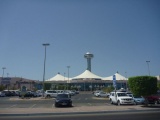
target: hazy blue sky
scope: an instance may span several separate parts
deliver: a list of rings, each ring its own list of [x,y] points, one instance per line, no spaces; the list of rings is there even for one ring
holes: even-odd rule
[[[42,80],[43,76],[44,50],[42,43],[51,43],[47,48],[46,73],[46,80],[54,76],[59,72],[63,75],[65,72],[67,77],[67,65],[71,66],[70,70],[70,77],[74,77],[82,73],[87,67],[87,63],[84,57],[85,52],[89,52],[94,54],[94,58],[92,60],[92,72],[103,77],[107,77],[114,74],[118,71],[120,74],[128,77],[138,75],[148,75],[148,70],[146,60],[150,61],[149,66],[151,75],[155,76],[160,74],[160,0],[0,0],[0,58],[1,76],[3,72],[2,67],[6,67],[5,72],[6,77],[8,72],[10,77],[14,77],[14,76],[27,78],[31,79]]]

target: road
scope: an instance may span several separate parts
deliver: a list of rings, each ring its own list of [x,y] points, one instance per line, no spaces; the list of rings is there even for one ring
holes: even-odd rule
[[[6,120],[23,120],[21,119],[26,120],[33,120],[31,119],[38,120],[160,120],[160,111],[146,111],[144,112],[122,112],[116,113],[118,112],[110,113],[103,113],[99,114],[101,113],[95,114],[96,113],[92,114],[80,114],[64,115],[54,115],[38,116],[6,116],[0,117],[1,119]]]

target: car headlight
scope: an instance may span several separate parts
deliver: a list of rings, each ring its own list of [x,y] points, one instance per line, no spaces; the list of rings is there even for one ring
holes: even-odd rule
[[[57,102],[61,101],[57,99],[56,102]]]

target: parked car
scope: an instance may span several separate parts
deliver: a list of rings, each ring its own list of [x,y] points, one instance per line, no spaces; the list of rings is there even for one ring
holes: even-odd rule
[[[120,105],[125,104],[129,104],[133,105],[134,103],[134,102],[133,98],[129,96],[124,92],[111,92],[109,98],[111,104],[115,104]]]
[[[146,97],[145,98],[149,104],[160,104],[160,94],[153,94],[155,95],[151,95]]]
[[[134,95],[130,92],[126,92],[127,95],[133,98],[134,102],[136,105],[139,104],[144,104],[145,102],[145,98],[141,96],[136,96]]]
[[[56,90],[46,90],[44,96],[47,97],[52,97],[56,98],[58,93],[57,92]]]
[[[0,97],[5,97],[6,96],[4,92],[2,90],[0,93]]]
[[[29,91],[28,91],[25,93],[21,92],[19,95],[19,97],[24,97],[22,96],[27,97],[34,97],[34,94]]]
[[[145,98],[141,96],[134,96],[133,94],[133,98],[136,105],[139,104],[144,104],[145,102]]]
[[[63,93],[67,94],[71,94],[69,95],[74,96],[76,93],[74,91],[70,90],[64,90]]]
[[[5,93],[5,96],[12,96],[12,93],[10,91],[6,90],[4,90],[3,93]]]
[[[79,91],[75,91],[76,94],[79,94]]]
[[[100,91],[93,94],[97,97],[109,97],[109,94],[105,92],[101,91]]]
[[[92,94],[94,94],[101,91],[102,90],[95,90],[97,91],[93,91]]]
[[[68,94],[67,94],[62,93],[58,94],[55,100],[55,107],[63,106],[67,106],[72,107],[72,103],[71,96]]]

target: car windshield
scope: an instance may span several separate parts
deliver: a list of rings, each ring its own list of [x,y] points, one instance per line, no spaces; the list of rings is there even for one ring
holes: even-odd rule
[[[71,97],[67,94],[59,94],[58,93],[57,98],[69,98]]]
[[[143,98],[140,96],[134,96],[134,98]]]
[[[127,96],[126,93],[117,93],[118,96]]]
[[[132,95],[130,94],[127,95],[130,97],[132,97]]]

